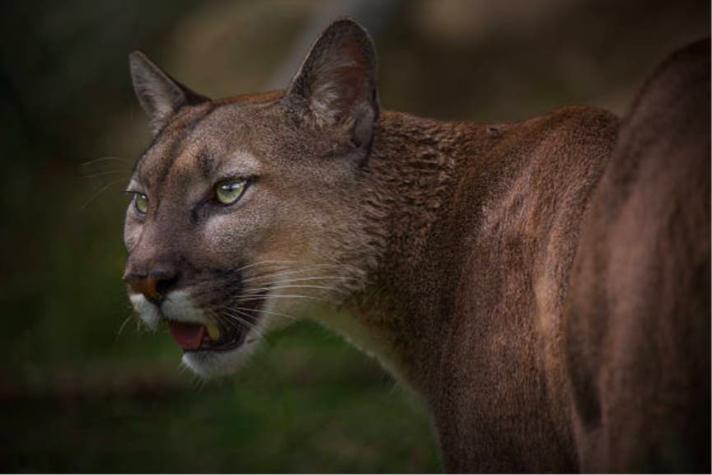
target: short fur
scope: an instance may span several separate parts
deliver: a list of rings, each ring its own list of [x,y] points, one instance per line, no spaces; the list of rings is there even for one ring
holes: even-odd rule
[[[664,472],[710,471],[710,76],[710,46],[708,40],[696,43],[670,57],[647,83],[625,119],[613,157],[591,203],[584,225],[572,279],[566,330],[566,349],[576,406],[575,432],[583,465],[591,470]]]
[[[380,109],[376,91],[373,46],[364,30],[349,20],[339,20],[325,30],[287,90],[213,102],[187,90],[139,54],[131,58],[138,97],[154,123],[155,140],[137,164],[130,190],[147,194],[150,206],[146,216],[129,207],[124,236],[129,251],[126,280],[158,278],[169,305],[149,304],[134,291],[132,301],[144,318],[233,324],[233,312],[259,297],[260,304],[242,317],[245,346],[230,352],[186,352],[185,362],[202,375],[232,372],[260,335],[306,299],[327,299],[352,311],[324,321],[379,358],[394,375],[417,390],[431,411],[448,471],[709,470],[709,46],[699,45],[669,61],[646,86],[624,123],[618,143],[619,120],[610,113],[594,108],[569,107],[517,124],[444,123]],[[220,207],[211,196],[215,183],[225,176],[252,176],[255,182],[235,206]],[[178,301],[191,312],[175,308]]]

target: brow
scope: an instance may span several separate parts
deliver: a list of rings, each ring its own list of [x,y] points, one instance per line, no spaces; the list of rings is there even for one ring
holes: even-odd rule
[[[187,140],[189,140],[191,134],[202,121],[215,109],[211,104],[209,107],[204,107],[200,109],[193,109],[186,111],[185,115],[180,114],[174,119],[174,123],[170,125],[154,139],[146,150],[135,163],[132,175],[132,180],[147,186],[155,186],[164,181],[169,174],[175,162],[180,155],[185,146]],[[145,171],[143,166],[147,157],[161,142],[165,142],[165,150],[161,153],[163,156],[161,170],[157,178],[156,183],[150,183],[149,177],[144,176]]]
[[[262,170],[260,163],[253,154],[245,151],[238,151],[225,158],[222,161],[220,169],[221,173],[233,176],[241,176],[246,177],[259,174]]]

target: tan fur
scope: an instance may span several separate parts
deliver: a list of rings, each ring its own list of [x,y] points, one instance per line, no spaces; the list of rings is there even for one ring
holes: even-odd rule
[[[206,314],[194,317],[202,324],[212,318],[225,322],[224,307],[238,306],[261,288],[268,289],[253,322],[265,330],[281,321],[278,314],[294,312],[304,298],[327,299],[347,310],[323,321],[384,362],[384,366],[421,395],[432,413],[448,471],[543,471],[677,469],[709,469],[709,450],[698,450],[693,415],[706,400],[709,421],[709,365],[693,363],[692,355],[709,355],[709,123],[689,101],[666,105],[676,121],[657,130],[658,98],[690,93],[677,82],[651,82],[625,125],[617,146],[618,118],[600,109],[571,107],[516,124],[444,123],[380,109],[375,89],[373,49],[365,32],[351,21],[342,20],[327,28],[287,90],[211,102],[185,89],[141,56],[132,57],[132,69],[142,105],[152,117],[157,137],[137,165],[132,184],[148,195],[151,208],[145,218],[128,209],[125,235],[129,256],[126,279],[163,278],[166,295],[177,288]],[[606,217],[611,200],[619,204],[622,187],[610,178],[631,156],[664,174],[666,153],[645,137],[649,125],[683,165],[677,179],[628,181],[643,194],[629,215],[643,226],[618,224]],[[651,327],[665,335],[683,327],[670,311],[649,317],[672,301],[690,325],[708,336],[667,341],[657,348],[675,357],[667,367],[639,341]],[[224,175],[257,177],[240,202],[226,209],[209,203],[214,184]],[[191,359],[189,365],[206,374],[234,369],[238,361],[214,353]],[[685,265],[696,265],[694,279],[658,289],[655,280],[684,274]],[[649,214],[638,214],[649,204],[666,201],[662,195],[691,211],[671,214],[670,208],[651,206]],[[636,372],[643,354],[649,365],[662,364],[663,379]],[[621,268],[612,273],[595,265],[602,252]],[[640,421],[653,412],[659,438],[638,431],[651,429]],[[661,234],[656,226],[665,215],[682,221]],[[654,394],[667,390],[670,398],[642,399],[630,404],[631,394]],[[698,250],[690,255],[657,243],[678,242]],[[688,376],[680,385],[660,383],[677,370]],[[633,304],[653,297],[659,300],[644,313]],[[630,383],[609,379],[617,371],[630,371]],[[701,398],[691,397],[692,381],[704,387]],[[689,178],[701,193],[682,194]],[[621,251],[632,240],[647,252]],[[615,308],[601,285],[615,293]],[[652,283],[625,287],[632,280]],[[164,112],[175,111],[166,122]]]

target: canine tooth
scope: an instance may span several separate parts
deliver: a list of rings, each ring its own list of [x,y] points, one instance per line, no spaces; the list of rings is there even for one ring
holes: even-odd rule
[[[219,339],[220,335],[220,331],[218,325],[212,322],[210,322],[206,324],[207,333],[211,340],[215,341]]]

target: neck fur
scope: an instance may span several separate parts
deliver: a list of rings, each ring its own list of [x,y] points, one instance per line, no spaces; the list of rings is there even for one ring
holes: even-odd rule
[[[366,284],[345,305],[351,314],[339,314],[327,323],[363,350],[377,357],[384,366],[399,379],[417,388],[428,383],[422,380],[420,358],[437,358],[445,339],[447,322],[434,321],[435,307],[443,303],[436,300],[446,297],[444,289],[449,279],[437,265],[437,259],[430,255],[430,246],[437,237],[438,221],[442,219],[455,188],[455,178],[464,160],[475,160],[492,141],[493,128],[467,123],[445,123],[392,112],[384,112],[379,122],[364,179],[365,185],[359,200],[363,215],[364,230],[370,244],[364,272]]]

